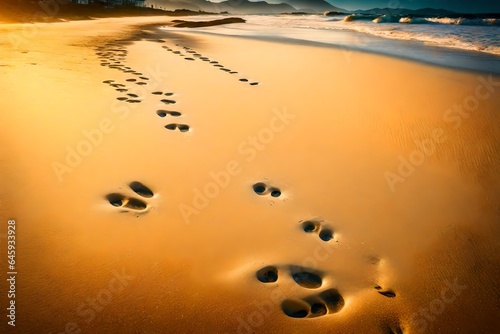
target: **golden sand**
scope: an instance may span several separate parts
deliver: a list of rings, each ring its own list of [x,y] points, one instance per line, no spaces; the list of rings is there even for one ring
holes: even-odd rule
[[[159,18],[130,18],[33,25],[3,25],[0,29],[1,152],[1,263],[5,272],[7,219],[15,219],[17,242],[16,328],[7,325],[6,311],[2,311],[2,328],[24,333],[493,333],[498,323],[498,233],[500,186],[499,77],[440,68],[379,56],[324,47],[261,41],[188,32],[164,32],[142,25],[164,22]],[[5,285],[1,285],[2,310],[7,306]]]

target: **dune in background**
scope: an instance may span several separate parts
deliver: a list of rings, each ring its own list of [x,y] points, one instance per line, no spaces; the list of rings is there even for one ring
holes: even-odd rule
[[[163,31],[154,25],[167,24],[164,18],[126,18],[39,25],[29,36],[25,25],[0,25],[1,148],[0,173],[1,235],[5,236],[7,219],[16,219],[18,284],[16,329],[0,324],[8,332],[43,333],[493,333],[498,326],[498,248],[500,129],[500,78],[483,73],[460,72],[386,57],[333,48],[216,36],[186,31]],[[6,287],[1,285],[2,306]]]

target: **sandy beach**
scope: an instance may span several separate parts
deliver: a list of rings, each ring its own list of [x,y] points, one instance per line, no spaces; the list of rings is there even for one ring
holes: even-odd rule
[[[500,179],[499,76],[443,68],[377,55],[319,45],[257,40],[159,28],[171,24],[164,16],[52,23],[0,25],[1,156],[0,163],[0,240],[2,277],[7,276],[8,220],[15,220],[16,256],[15,327],[8,325],[8,285],[1,284],[2,331],[24,333],[494,333],[498,327]]]

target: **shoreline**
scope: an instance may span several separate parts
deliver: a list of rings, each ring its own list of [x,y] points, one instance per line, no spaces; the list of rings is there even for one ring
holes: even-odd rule
[[[171,32],[156,28],[166,19],[158,17],[75,21],[62,25],[45,24],[20,49],[12,49],[7,36],[21,27],[2,27],[0,75],[3,132],[0,171],[6,177],[0,199],[7,209],[0,218],[14,219],[21,233],[16,234],[21,288],[16,305],[16,326],[23,332],[58,332],[75,327],[85,332],[134,333],[139,329],[151,332],[278,332],[325,333],[334,328],[341,332],[374,333],[450,329],[457,333],[472,333],[480,326],[491,333],[495,328],[494,262],[499,258],[497,250],[500,144],[498,105],[500,78],[488,76],[355,51],[348,62],[341,51],[316,45],[303,45],[194,33],[190,30]],[[328,300],[326,314],[299,319],[289,316],[319,298]],[[311,282],[295,275],[296,271],[310,273]],[[120,317],[128,319],[126,323],[111,321]]]
[[[475,72],[476,73],[491,73],[496,75],[500,75],[500,56],[490,53],[479,51],[467,50],[456,47],[433,45],[427,44],[421,41],[411,41],[399,39],[393,39],[380,37],[353,31],[339,31],[333,30],[328,32],[334,36],[336,34],[346,40],[352,39],[356,42],[360,40],[375,41],[377,45],[373,46],[363,46],[350,45],[345,41],[338,41],[335,43],[318,40],[309,40],[292,37],[286,35],[276,36],[266,36],[258,35],[260,31],[254,31],[255,35],[233,34],[222,32],[213,32],[209,30],[193,30],[194,33],[236,37],[251,39],[288,43],[300,45],[323,46],[328,48],[332,48],[344,51],[348,53],[353,52],[364,52],[370,54],[381,55],[439,67]]]

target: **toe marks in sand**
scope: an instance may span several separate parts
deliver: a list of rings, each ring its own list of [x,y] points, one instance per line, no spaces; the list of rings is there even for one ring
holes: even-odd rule
[[[169,130],[178,130],[181,132],[187,132],[191,129],[190,128],[188,125],[184,124],[170,123],[172,124],[165,125],[165,128]]]
[[[330,288],[318,293],[307,295],[303,298],[287,298],[281,302],[281,309],[284,314],[292,318],[313,318],[336,313],[342,310],[345,304],[344,298],[337,289]],[[294,282],[302,288],[309,290],[314,289],[320,289],[323,284],[322,274],[317,271],[312,269],[294,265],[290,265],[279,270],[277,266],[267,266],[260,269],[256,273],[256,278],[262,283],[266,284],[278,282],[280,271],[285,271]]]
[[[296,284],[304,288],[309,289],[317,289],[321,287],[323,282],[322,274],[317,271],[312,269],[294,265],[289,265],[282,269],[282,271],[286,271]],[[256,272],[256,276],[259,281],[263,283],[272,283],[278,281],[278,268],[275,266],[267,266],[260,269]]]
[[[308,220],[301,223],[301,227],[304,232],[309,233],[318,233],[319,238],[324,241],[327,242],[333,239],[334,238],[334,234],[333,229],[325,225],[322,221],[312,220]]]
[[[129,188],[136,194],[144,199],[140,199],[135,197],[129,196],[124,195],[120,193],[111,193],[105,196],[107,200],[112,206],[124,209],[127,211],[142,212],[146,212],[149,207],[146,199],[152,198],[154,195],[153,191],[139,181],[134,181],[129,184]]]
[[[283,312],[288,316],[294,318],[313,318],[337,313],[342,310],[345,304],[344,299],[337,289],[330,288],[320,293],[308,296],[302,299],[287,299],[282,302],[281,307]]]
[[[253,189],[256,194],[262,196],[269,195],[276,198],[281,196],[282,194],[281,190],[279,188],[270,186],[263,182],[258,182],[252,186]]]

